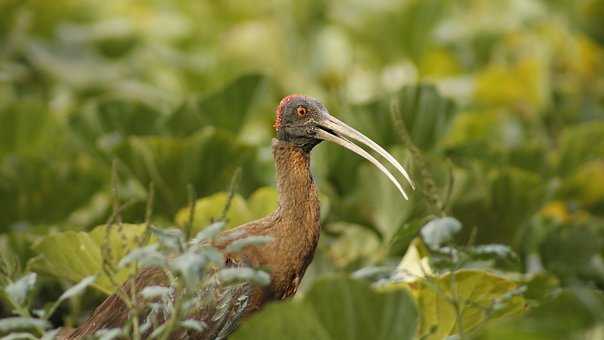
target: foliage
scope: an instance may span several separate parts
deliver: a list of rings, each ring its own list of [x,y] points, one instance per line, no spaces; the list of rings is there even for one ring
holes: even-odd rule
[[[339,278],[327,278],[316,281],[302,300],[271,305],[261,314],[245,323],[235,335],[234,339],[253,339],[261,337],[267,339],[281,339],[285,336],[292,339],[394,339],[413,339],[415,332],[417,313],[415,305],[409,294],[402,289],[380,292],[372,291],[367,283],[355,280]],[[347,305],[345,311],[340,308]]]
[[[408,168],[417,187],[406,202],[380,173],[357,156],[333,145],[319,145],[313,152],[313,172],[321,192],[323,230],[319,247],[300,289],[300,300],[271,305],[244,324],[236,338],[302,336],[312,331],[326,338],[338,338],[344,328],[359,337],[374,329],[385,332],[396,312],[411,316],[397,335],[417,329],[416,338],[539,339],[598,338],[602,331],[601,294],[604,283],[604,37],[601,23],[604,1],[486,0],[454,1],[439,0],[224,2],[172,1],[5,1],[0,2],[0,318],[0,333],[14,330],[13,338],[40,338],[44,332],[81,323],[103,296],[129,277],[146,254],[151,261],[169,257],[166,244],[178,245],[183,239],[203,238],[270,213],[278,204],[270,146],[274,107],[285,93],[303,93],[318,97],[333,114],[381,144]],[[188,276],[187,264],[159,263]],[[178,311],[174,323],[195,329]],[[372,322],[354,322],[368,311]],[[123,330],[111,330],[104,337],[110,338]],[[387,295],[400,303],[381,302]],[[406,288],[418,308],[410,306]],[[369,283],[351,280],[346,272]],[[338,272],[338,279],[320,278]],[[189,244],[177,253],[184,257]]]

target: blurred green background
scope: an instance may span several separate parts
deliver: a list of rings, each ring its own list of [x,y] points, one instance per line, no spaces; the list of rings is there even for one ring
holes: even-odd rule
[[[48,274],[37,298],[40,305],[65,283],[82,278],[30,259],[45,253],[44,246],[62,247],[49,238],[67,230],[88,231],[107,220],[112,210],[112,161],[116,160],[119,201],[128,203],[122,219],[137,224],[144,220],[149,183],[154,182],[156,196],[152,222],[165,226],[184,224],[190,186],[200,199],[195,227],[200,228],[221,214],[234,174],[241,169],[228,224],[235,225],[269,213],[275,205],[274,172],[270,147],[275,106],[284,95],[298,92],[318,98],[337,116],[390,150],[412,173],[419,186],[409,201],[403,201],[385,177],[356,155],[331,145],[320,145],[313,153],[313,169],[323,197],[323,234],[317,255],[304,284],[323,274],[381,267],[395,268],[420,228],[433,217],[454,216],[463,227],[452,244],[501,245],[515,254],[511,259],[473,259],[462,266],[528,280],[531,308],[511,325],[487,324],[472,335],[487,339],[564,339],[602,336],[604,271],[604,0],[485,0],[355,0],[249,1],[1,0],[0,5],[0,246],[5,254],[5,278],[15,278],[28,269]],[[75,304],[83,316],[103,296],[99,292]],[[409,137],[393,123],[392,114],[403,121]],[[1,315],[8,315],[11,309],[3,305]],[[585,313],[571,313],[570,304]]]

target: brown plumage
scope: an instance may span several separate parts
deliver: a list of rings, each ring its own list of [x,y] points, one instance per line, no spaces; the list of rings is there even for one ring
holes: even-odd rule
[[[227,239],[231,242],[239,238],[255,235],[263,235],[272,237],[271,241],[263,245],[247,247],[237,254],[225,254],[226,266],[244,265],[266,269],[271,277],[270,285],[262,287],[246,283],[216,292],[221,305],[228,305],[223,318],[213,318],[219,308],[216,304],[195,312],[191,317],[205,322],[207,326],[203,334],[195,333],[175,332],[171,339],[218,339],[227,337],[237,326],[240,319],[259,309],[268,301],[288,298],[295,294],[306,270],[311,261],[319,239],[320,229],[320,207],[317,189],[310,170],[310,151],[323,140],[335,142],[359,154],[378,166],[395,184],[404,195],[401,186],[385,168],[373,158],[350,142],[348,138],[361,142],[383,156],[408,178],[401,166],[392,157],[361,134],[328,114],[324,106],[314,99],[294,94],[283,99],[277,109],[275,127],[279,138],[273,140],[272,147],[276,170],[279,199],[277,210],[270,215],[222,233],[220,239]],[[119,327],[128,319],[128,311],[126,306],[116,294],[106,299],[94,312],[88,320],[69,335],[70,340],[93,334],[101,329]],[[137,292],[150,285],[168,285],[162,270],[151,268],[141,271],[134,280],[125,284],[122,289],[129,290],[133,283]],[[214,245],[223,251],[228,244],[224,242]]]

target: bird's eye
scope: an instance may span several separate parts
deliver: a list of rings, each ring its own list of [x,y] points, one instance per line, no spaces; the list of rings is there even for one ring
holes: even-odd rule
[[[296,108],[296,112],[299,117],[305,116],[307,113],[307,109],[303,106],[299,106]]]

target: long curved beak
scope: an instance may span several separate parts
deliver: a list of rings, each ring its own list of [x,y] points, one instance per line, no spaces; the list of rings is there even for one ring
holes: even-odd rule
[[[367,147],[374,151],[388,161],[408,182],[412,189],[416,189],[409,175],[399,162],[389,153],[376,143],[358,131],[330,115],[325,113],[319,123],[318,121],[319,128],[316,133],[317,138],[334,143],[342,146],[368,160],[387,176],[390,181],[396,186],[405,199],[409,199],[401,185],[387,168],[366,151],[352,142],[351,140],[361,143]]]

